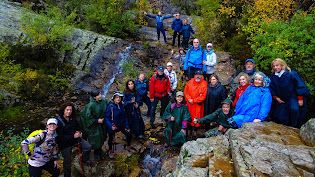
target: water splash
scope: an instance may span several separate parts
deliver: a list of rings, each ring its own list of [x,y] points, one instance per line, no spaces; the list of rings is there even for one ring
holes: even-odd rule
[[[121,67],[124,62],[128,60],[127,59],[130,57],[131,49],[131,43],[130,45],[126,47],[124,51],[119,52],[119,58],[120,60],[118,64],[114,70],[113,68],[113,75],[111,79],[103,86],[103,92],[102,97],[104,98],[106,95],[110,87],[113,83],[115,79],[116,75],[122,73],[123,69],[122,67]]]
[[[156,147],[149,150],[149,151],[144,157],[144,158],[142,162],[143,166],[143,171],[144,171],[148,174],[150,174],[150,177],[154,177],[161,169],[163,162],[167,157],[168,156],[162,156],[163,149],[162,145],[159,145],[159,148],[156,148]]]

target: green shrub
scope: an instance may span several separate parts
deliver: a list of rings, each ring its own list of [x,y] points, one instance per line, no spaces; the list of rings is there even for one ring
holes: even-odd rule
[[[124,156],[116,154],[115,156],[115,160],[112,162],[114,162],[115,174],[119,176],[128,176],[129,172],[134,168],[138,166],[139,156],[140,155],[134,154],[129,157],[125,158]]]
[[[13,129],[12,129],[7,132],[8,136],[4,138],[3,131],[0,132],[0,176],[24,177],[25,177],[29,176],[28,171],[28,164],[24,154],[21,149],[21,144],[20,144],[23,140],[27,138],[30,132],[29,129],[24,129],[24,131],[20,134],[15,134],[13,133]]]
[[[315,56],[314,57],[315,49],[315,30],[313,30],[315,27],[315,10],[310,14],[297,13],[290,21],[276,20],[270,23],[262,22],[260,32],[255,33],[250,40],[251,47],[254,52],[254,58],[256,62],[259,69],[266,73],[270,73],[271,67],[271,62],[276,58],[282,58],[287,62],[288,66],[295,70],[299,73],[305,76],[307,85],[308,85],[312,95],[315,95],[315,70],[314,66]]]
[[[9,107],[2,110],[0,110],[0,122],[1,122],[5,120],[9,120],[19,118],[23,116],[22,111],[22,106],[18,106],[14,107]]]

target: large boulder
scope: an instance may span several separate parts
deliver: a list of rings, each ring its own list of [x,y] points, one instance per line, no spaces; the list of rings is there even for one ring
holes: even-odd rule
[[[242,128],[235,130],[229,130],[226,135],[209,138],[198,139],[195,141],[188,142],[183,145],[177,162],[175,171],[170,176],[190,176],[186,174],[195,174],[192,176],[197,176],[201,175],[208,176],[276,176],[314,176],[315,170],[315,147],[306,145],[300,137],[300,130],[295,128],[277,124],[272,122],[262,122],[258,123],[249,123],[243,124]],[[305,127],[313,125],[311,119]]]
[[[232,63],[232,57],[229,52],[217,51],[215,51],[215,52],[217,56],[217,63],[215,67],[215,74],[217,74],[221,84],[226,86],[230,84],[233,79],[233,75],[235,75],[236,71],[236,70]]]
[[[312,119],[311,119],[301,127],[300,132],[300,136],[303,141],[304,142],[308,145],[311,146],[315,146],[315,118],[314,118]]]

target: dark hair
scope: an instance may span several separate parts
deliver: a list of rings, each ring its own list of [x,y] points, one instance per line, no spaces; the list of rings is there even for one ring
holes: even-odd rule
[[[130,82],[131,82],[135,85],[134,86],[133,92],[135,93],[138,93],[138,91],[136,87],[136,85],[134,81],[135,80],[130,79],[128,81],[127,79],[125,90],[124,89],[125,93],[130,94],[132,91],[129,89],[128,84]]]
[[[176,96],[175,96],[171,99],[171,103],[177,103],[176,98]],[[183,100],[181,104],[185,104],[183,105],[187,104],[187,100],[186,102],[184,95],[183,98]]]
[[[209,83],[212,77],[213,77],[217,79],[219,83],[219,79],[217,75],[215,74],[211,74],[213,75],[210,75],[209,79]]]
[[[75,108],[73,104],[74,103],[69,102],[65,102],[67,103],[62,104],[59,109],[59,116],[62,116],[62,118],[64,114],[64,110],[65,110],[67,106],[71,106],[72,108],[72,112],[70,116],[70,117],[75,116]]]
[[[90,94],[92,98],[93,96],[93,98],[97,96],[101,93],[101,91],[97,89],[93,89]]]

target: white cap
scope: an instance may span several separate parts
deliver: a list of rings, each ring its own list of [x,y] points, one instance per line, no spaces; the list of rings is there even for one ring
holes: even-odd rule
[[[58,123],[57,119],[53,118],[52,118],[48,119],[48,120],[46,124],[48,125],[52,123],[53,123],[57,125]]]
[[[212,49],[213,47],[212,43],[209,43],[205,46],[209,47],[207,46],[211,46]]]
[[[173,66],[173,65],[170,61],[169,63],[168,61],[167,66]]]

